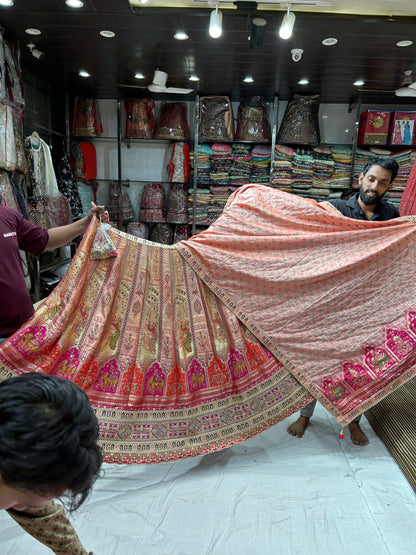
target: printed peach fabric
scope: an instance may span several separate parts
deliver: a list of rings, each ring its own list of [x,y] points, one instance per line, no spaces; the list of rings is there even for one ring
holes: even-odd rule
[[[385,222],[359,221],[342,216],[330,203],[320,203],[259,185],[247,185],[232,195],[221,217],[206,231],[178,245],[179,250],[201,278],[311,394],[321,402],[341,424],[346,424],[415,375],[416,349],[416,295],[414,286],[416,257],[416,224],[413,215]]]
[[[157,462],[212,452],[248,438],[292,414],[315,396],[343,426],[415,374],[416,340],[416,303],[413,295],[416,223],[404,218],[382,223],[351,220],[342,216],[330,204],[321,204],[260,185],[247,185],[233,194],[223,214],[208,230],[174,246],[160,245],[114,230],[110,232],[119,256],[104,260],[92,260],[89,255],[97,224],[92,222],[64,278],[25,325],[0,347],[0,379],[32,370],[59,375],[78,383],[88,394],[100,422],[100,439],[107,462]]]

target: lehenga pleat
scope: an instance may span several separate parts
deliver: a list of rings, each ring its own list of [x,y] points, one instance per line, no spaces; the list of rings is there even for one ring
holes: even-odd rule
[[[107,462],[158,462],[211,452],[248,438],[292,414],[311,399],[310,395],[276,358],[254,336],[200,279],[176,249],[147,241],[113,230],[118,258],[96,261],[90,259],[89,252],[96,228],[94,224],[86,234],[63,280],[38,309],[31,321],[1,347],[1,378],[29,371],[50,373],[74,381],[87,392],[100,422],[100,439]]]

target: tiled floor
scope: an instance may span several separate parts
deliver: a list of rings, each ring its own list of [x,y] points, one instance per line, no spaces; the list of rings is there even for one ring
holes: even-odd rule
[[[416,495],[385,447],[363,417],[362,425],[372,443],[363,449],[352,445],[347,435],[343,441],[338,439],[339,426],[319,405],[310,426],[302,440],[290,437],[286,432],[287,424],[294,420],[294,416],[247,441],[226,450],[201,457],[154,465],[105,465],[105,475],[96,484],[92,496],[72,518],[75,526],[87,549],[98,555],[398,555],[416,555]],[[0,514],[0,551],[2,555],[39,555],[51,552],[22,531],[3,510]]]

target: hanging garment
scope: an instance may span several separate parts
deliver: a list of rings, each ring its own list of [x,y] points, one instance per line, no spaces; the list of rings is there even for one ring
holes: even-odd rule
[[[172,145],[172,155],[169,162],[169,166],[168,171],[169,179],[171,183],[187,183],[189,178],[190,166],[189,153],[190,149],[188,143],[178,142]]]
[[[87,142],[78,143],[77,141],[71,144],[71,166],[76,180],[88,181],[95,180],[97,175],[97,169],[96,150],[94,144]]]
[[[124,104],[126,115],[125,138],[153,138],[155,133],[156,125],[155,119],[153,114],[154,102],[151,98],[143,98],[139,99],[125,99]]]
[[[13,120],[13,108],[9,105],[0,103],[0,127],[1,131],[0,136],[0,168],[5,170],[12,171],[16,169],[17,156],[16,149],[16,144]]]
[[[343,426],[416,374],[416,296],[413,285],[416,255],[416,218],[400,218],[385,222],[357,221],[342,216],[332,205],[304,199],[262,185],[247,185],[234,192],[221,216],[207,231],[172,246],[158,245],[113,229],[110,233],[118,253],[117,258],[95,261],[88,257],[98,224],[93,220],[64,278],[25,325],[0,346],[0,379],[32,370],[66,377],[79,385],[87,392],[99,418],[101,443],[107,462],[158,462],[211,452],[242,441],[294,413],[315,396]]]
[[[17,44],[11,44],[4,40],[5,77],[5,80],[8,99],[16,106],[21,107],[24,105],[23,84],[19,65],[17,49],[18,49]]]
[[[68,199],[60,194],[58,195],[44,195],[28,198],[28,219],[34,224],[47,229],[69,224],[72,220],[72,216]]]
[[[59,196],[60,194],[58,187],[49,147],[46,142],[42,140],[35,130],[30,136],[25,139],[26,150],[29,166],[29,174],[31,182],[32,196]]]
[[[100,135],[103,131],[98,107],[95,99],[78,97],[75,100],[73,118],[72,135],[80,137],[95,137]]]
[[[58,188],[63,195],[69,200],[73,220],[76,220],[82,216],[83,210],[76,181],[69,162],[65,149],[64,149],[59,163],[57,175],[57,182]]]

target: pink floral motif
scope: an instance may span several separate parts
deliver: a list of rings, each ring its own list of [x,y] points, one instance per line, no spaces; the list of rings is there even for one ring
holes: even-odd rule
[[[230,353],[228,363],[229,368],[233,379],[238,379],[247,375],[248,373],[248,369],[244,359],[244,356],[235,349],[230,349]]]
[[[358,364],[346,363],[343,367],[344,377],[345,381],[355,390],[359,389],[367,384],[371,379],[364,367]]]
[[[146,373],[145,377],[144,392],[143,390],[144,395],[163,395],[163,392],[165,384],[165,375],[159,364],[155,362]]]
[[[387,332],[387,346],[399,359],[403,358],[416,348],[416,342],[412,339],[408,333],[402,330],[395,330],[389,329]]]
[[[37,350],[43,345],[46,333],[46,329],[44,326],[40,327],[29,326],[22,329],[23,330],[14,337],[11,341],[15,348],[22,354],[27,355],[32,352]]]
[[[205,372],[202,366],[197,360],[193,360],[190,365],[187,375],[188,384],[189,392],[191,393],[195,391],[207,388],[207,384],[206,379]]]
[[[108,393],[114,393],[116,392],[120,377],[120,373],[116,361],[112,358],[99,372],[97,380],[92,390],[100,391]]]
[[[368,346],[365,350],[365,362],[368,367],[378,375],[380,375],[386,370],[392,366],[395,362],[389,354],[385,350],[381,348]]]
[[[186,383],[185,374],[183,370],[176,364],[170,373],[169,373],[167,381],[167,386],[166,395],[180,395],[186,393]]]
[[[215,356],[213,357],[208,366],[208,373],[209,383],[211,387],[218,387],[230,381],[229,374],[226,364],[222,360]]]

